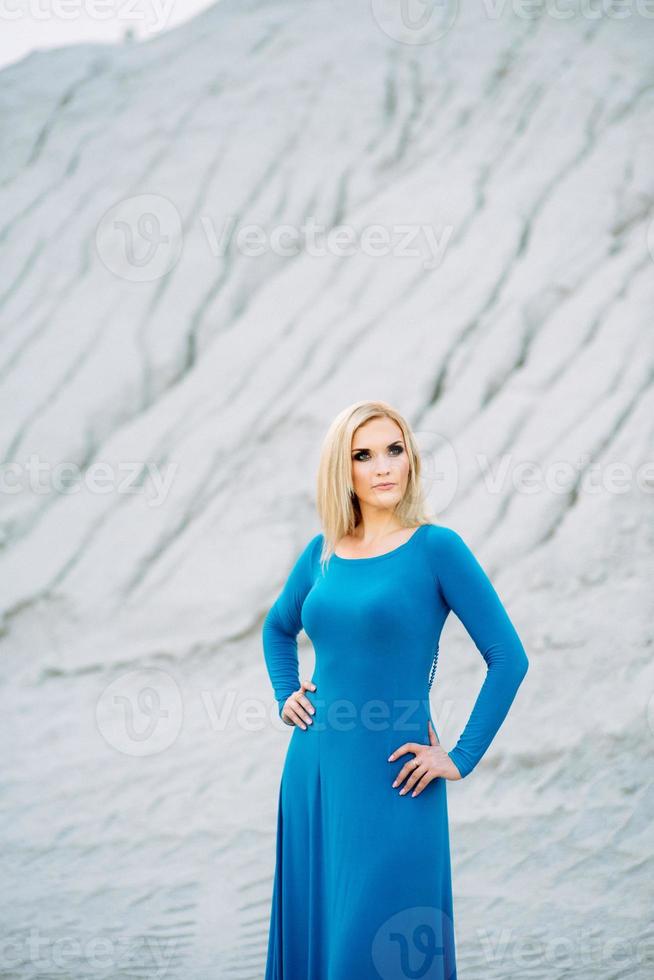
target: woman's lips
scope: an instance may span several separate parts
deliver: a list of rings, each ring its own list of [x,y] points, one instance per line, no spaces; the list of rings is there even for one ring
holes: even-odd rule
[[[381,489],[379,490],[391,489],[396,485],[392,483],[385,483],[383,484],[379,484],[374,486],[374,489]]]

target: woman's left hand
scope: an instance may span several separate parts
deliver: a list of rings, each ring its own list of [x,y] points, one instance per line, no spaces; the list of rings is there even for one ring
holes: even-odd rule
[[[410,752],[416,753],[414,757],[403,766],[392,785],[397,788],[407,777],[410,777],[398,795],[404,795],[414,786],[413,797],[418,796],[433,779],[440,777],[452,780],[458,780],[462,778],[458,769],[450,757],[442,748],[430,720],[428,720],[429,745],[409,741],[401,746],[392,753],[388,761],[393,761],[397,757]]]

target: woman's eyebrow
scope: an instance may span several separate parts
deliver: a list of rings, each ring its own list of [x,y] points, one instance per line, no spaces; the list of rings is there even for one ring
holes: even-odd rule
[[[387,445],[386,448],[390,448],[395,445],[399,444],[403,445],[402,439],[397,439],[399,440],[395,440]],[[370,451],[367,447],[360,447],[362,448],[353,449],[352,452],[355,453],[359,452]]]

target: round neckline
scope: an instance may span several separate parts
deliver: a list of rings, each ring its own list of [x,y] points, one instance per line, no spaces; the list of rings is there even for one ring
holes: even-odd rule
[[[392,549],[379,555],[355,558],[345,558],[338,555],[334,552],[331,557],[342,563],[367,563],[374,562],[389,558],[406,548],[413,542],[422,528],[429,526],[429,524],[420,524],[414,531],[412,535],[403,543]]]

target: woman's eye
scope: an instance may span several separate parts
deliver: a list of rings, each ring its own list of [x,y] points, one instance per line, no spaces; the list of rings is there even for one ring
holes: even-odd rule
[[[402,454],[404,450],[404,447],[400,445],[391,446],[389,450],[390,454],[396,456]],[[364,461],[364,459],[369,457],[369,453],[365,451],[361,451],[352,456],[353,460],[358,461]]]

